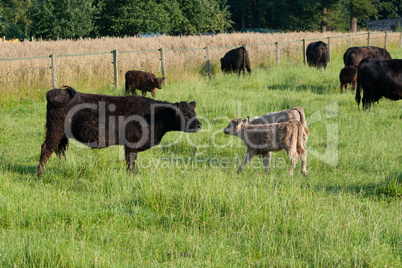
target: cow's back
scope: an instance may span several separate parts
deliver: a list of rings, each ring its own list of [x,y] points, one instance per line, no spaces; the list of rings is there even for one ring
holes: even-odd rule
[[[361,60],[365,58],[384,60],[390,60],[391,56],[390,55],[386,49],[372,46],[368,46],[364,47],[351,47],[346,50],[343,57],[345,66],[351,65],[352,66],[358,66]]]

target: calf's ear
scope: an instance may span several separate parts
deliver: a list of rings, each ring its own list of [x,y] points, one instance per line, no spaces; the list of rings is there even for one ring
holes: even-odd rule
[[[196,103],[197,102],[193,101],[188,104],[194,109],[196,108]]]

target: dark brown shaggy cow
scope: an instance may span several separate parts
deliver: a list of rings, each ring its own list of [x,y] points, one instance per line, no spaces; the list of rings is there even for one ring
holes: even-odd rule
[[[323,67],[325,70],[329,59],[329,53],[327,44],[321,41],[316,41],[318,42],[313,42],[309,44],[306,50],[306,55],[309,66],[313,66],[319,68]]]
[[[355,97],[358,107],[361,99],[360,94],[360,86],[363,90],[363,108],[370,108],[372,102],[375,102],[384,96],[385,97],[392,100],[398,100],[402,99],[402,59],[392,60],[377,60],[365,58],[360,63],[358,68],[357,85],[356,95]]]
[[[189,103],[185,102],[175,103],[162,102],[139,96],[128,96],[122,97],[80,93],[69,87],[58,88],[47,91],[46,138],[42,145],[40,159],[37,172],[38,176],[42,174],[42,169],[53,152],[59,156],[65,156],[65,152],[68,146],[68,139],[73,138],[92,148],[103,148],[115,145],[124,145],[126,162],[130,171],[134,172],[137,153],[148,149],[159,144],[163,136],[170,131],[183,131],[189,133],[196,132],[201,129],[201,123],[197,120],[195,110],[196,102]]]
[[[355,66],[357,67],[362,59],[367,58],[375,59],[390,60],[391,56],[390,55],[386,49],[372,46],[368,46],[364,47],[351,47],[347,49],[343,56],[343,58],[345,66]]]
[[[125,88],[126,94],[132,93],[132,94],[136,95],[136,89],[141,90],[142,92],[142,96],[146,96],[146,92],[151,92],[153,98],[155,98],[155,94],[156,88],[162,89],[162,84],[166,77],[158,78],[152,73],[134,70],[130,70],[125,75]]]
[[[234,71],[239,73],[238,74],[240,75],[240,73],[243,69],[243,76],[245,72],[244,69],[246,68],[249,74],[251,74],[251,70],[248,52],[247,51],[245,47],[238,47],[240,48],[233,49],[229,51],[225,54],[223,58],[220,59],[221,65],[221,70],[225,73]]]
[[[340,92],[343,93],[343,89],[344,87],[346,93],[347,91],[349,84],[351,84],[351,88],[353,92],[356,88],[357,78],[357,68],[354,66],[346,66],[341,70],[339,75],[340,83]]]

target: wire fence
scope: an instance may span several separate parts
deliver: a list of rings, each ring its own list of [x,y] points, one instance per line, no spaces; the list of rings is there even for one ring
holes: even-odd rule
[[[208,76],[215,74],[219,69],[220,58],[229,50],[240,46],[226,46],[224,47],[210,47],[179,49],[161,49],[130,51],[122,51],[114,50],[106,52],[68,55],[59,55],[53,54],[49,56],[18,58],[10,58],[0,59],[0,87],[12,97],[14,91],[18,92],[25,91],[29,94],[36,89],[40,92],[40,88],[47,89],[67,85],[78,87],[84,85],[90,86],[91,84],[120,86],[124,80],[124,74],[129,70],[137,69],[148,71],[173,80],[192,74],[202,74]],[[377,46],[386,48],[390,45],[402,47],[402,32],[368,32],[367,33],[312,39],[304,39],[291,41],[256,44],[243,44],[248,50],[252,67],[264,67],[271,68],[283,64],[306,63],[306,48],[309,42],[322,40],[327,43],[331,57],[343,55],[345,48],[353,46]],[[138,57],[139,53],[146,57]]]

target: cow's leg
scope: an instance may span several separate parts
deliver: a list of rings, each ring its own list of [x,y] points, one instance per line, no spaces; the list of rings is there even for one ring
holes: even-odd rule
[[[128,168],[128,170],[132,173],[134,173],[135,169],[135,165],[137,158],[137,152],[126,145],[125,146],[125,155],[126,161]]]
[[[142,97],[143,95],[145,98],[147,91],[144,91],[143,89],[142,93]]]
[[[58,146],[55,152],[58,157],[61,158],[63,157],[65,160],[65,151],[67,150],[68,144],[68,139],[66,135],[64,135],[62,139],[58,145]]]
[[[153,89],[151,92],[153,98],[155,98],[155,91],[157,90]]]
[[[342,94],[343,93],[343,89],[344,85],[341,81],[340,86],[340,93]]]
[[[307,176],[308,174],[307,169],[306,171],[307,157],[307,149],[306,151],[303,147],[300,157],[302,162],[301,167],[301,171],[304,176]]]
[[[247,151],[244,158],[242,163],[239,167],[237,173],[239,174],[242,170],[245,164],[247,164],[255,154],[256,153],[252,150],[247,150]]]
[[[54,152],[59,149],[59,145],[65,136],[64,133],[60,134],[59,133],[55,134],[50,134],[48,132],[45,140],[41,147],[41,153],[39,163],[37,170],[37,174],[39,177],[42,173],[42,170],[48,160],[52,154]],[[58,152],[61,153],[61,151]]]
[[[267,152],[266,154],[262,155],[263,162],[265,167],[265,171],[267,175],[269,172],[269,167],[271,160],[271,152]]]

